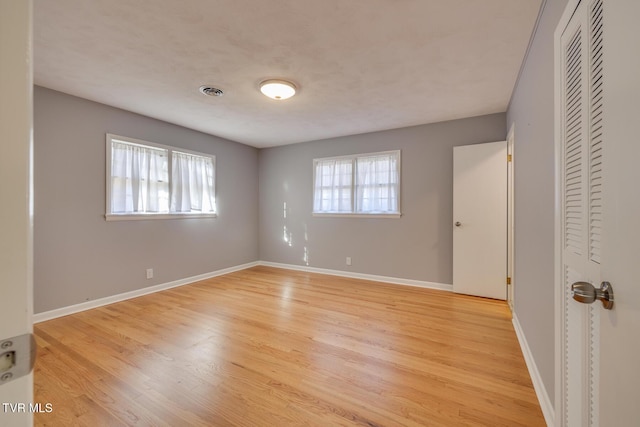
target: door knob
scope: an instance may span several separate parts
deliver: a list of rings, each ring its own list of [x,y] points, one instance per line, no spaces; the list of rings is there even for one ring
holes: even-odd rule
[[[456,223],[455,221],[455,226],[458,227],[459,227],[463,224],[461,222],[457,221]]]
[[[579,302],[587,304],[593,303],[596,299],[602,301],[604,309],[613,309],[614,299],[613,290],[611,284],[608,282],[602,282],[600,288],[596,289],[591,283],[585,282],[576,282],[571,285],[571,292],[573,299]]]

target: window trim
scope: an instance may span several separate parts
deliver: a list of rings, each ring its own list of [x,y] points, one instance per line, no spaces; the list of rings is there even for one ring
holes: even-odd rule
[[[211,158],[214,170],[214,177],[216,172],[216,156],[211,154],[186,149],[123,136],[109,133],[106,133],[106,169],[105,173],[106,181],[105,220],[110,221],[143,220],[170,219],[203,218],[217,218],[217,211],[212,213],[190,212],[163,212],[159,213],[151,212],[129,213],[115,213],[109,212],[111,208],[111,194],[112,178],[111,174],[112,164],[112,140],[120,141],[131,144],[167,150],[168,159],[169,199],[171,198],[172,160],[172,151]],[[214,198],[216,198],[216,189],[214,185]]]
[[[402,216],[401,203],[401,180],[402,174],[401,149],[396,150],[391,150],[376,152],[317,158],[312,159],[312,166],[313,170],[312,179],[312,217],[359,218],[392,218],[397,219]],[[391,154],[397,154],[398,170],[398,191],[397,200],[398,212],[370,212],[372,213],[359,212],[355,210],[357,187],[356,183],[357,169],[357,159],[360,157],[365,157],[383,155],[388,155]],[[343,160],[348,159],[353,160],[352,174],[351,179],[351,212],[318,212],[313,210],[313,206],[315,198],[315,189],[317,163],[322,161],[331,160]]]

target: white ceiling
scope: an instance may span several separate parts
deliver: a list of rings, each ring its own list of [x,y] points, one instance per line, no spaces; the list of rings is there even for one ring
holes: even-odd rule
[[[34,0],[34,79],[36,84],[257,147],[265,147],[422,124],[505,111],[534,25],[541,0],[155,0]],[[266,78],[288,78],[301,88],[297,96],[285,101],[273,101],[259,93],[259,83]],[[197,90],[204,83],[224,90],[224,97],[206,97]]]

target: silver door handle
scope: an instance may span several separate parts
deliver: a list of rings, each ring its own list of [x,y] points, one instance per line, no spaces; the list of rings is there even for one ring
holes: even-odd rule
[[[456,223],[455,221],[455,226],[458,227],[459,227],[463,224],[461,222],[457,221]]]
[[[593,303],[596,299],[602,301],[604,308],[609,310],[613,308],[614,302],[614,298],[612,286],[609,282],[602,282],[600,288],[596,289],[591,283],[585,282],[576,282],[571,285],[571,292],[573,299],[579,302],[587,304]]]

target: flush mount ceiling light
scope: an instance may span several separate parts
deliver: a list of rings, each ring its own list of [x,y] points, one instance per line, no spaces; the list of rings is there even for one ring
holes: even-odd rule
[[[292,83],[288,81],[282,80],[270,79],[272,80],[266,80],[260,83],[260,89],[262,93],[266,96],[275,100],[284,100],[289,98],[295,95],[296,91],[296,86]]]

